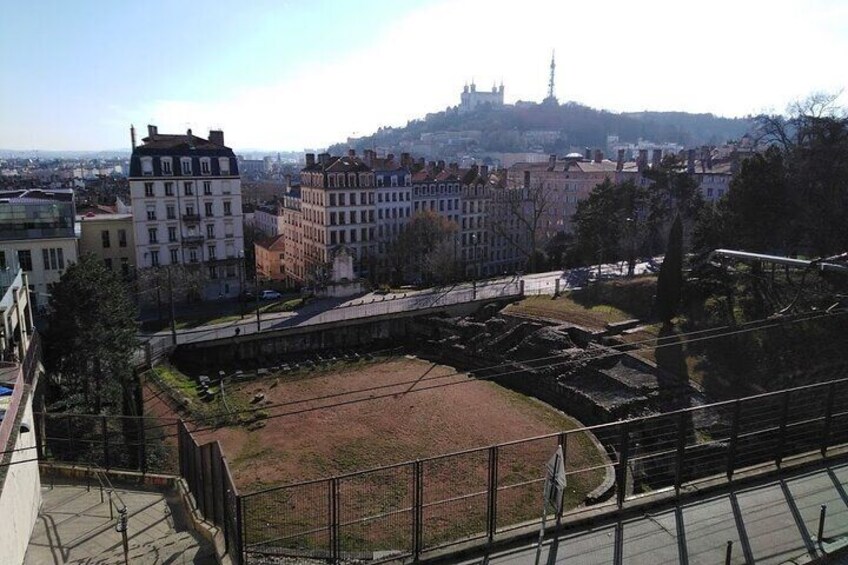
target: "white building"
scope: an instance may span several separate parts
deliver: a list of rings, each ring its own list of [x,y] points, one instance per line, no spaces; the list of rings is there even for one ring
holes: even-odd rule
[[[253,217],[253,224],[257,230],[269,238],[274,237],[283,233],[283,218],[282,203],[258,206],[254,212]]]
[[[230,148],[225,146],[222,131],[211,130],[208,140],[193,135],[190,129],[186,134],[159,134],[156,126],[148,126],[148,135],[139,146],[135,147],[134,137],[129,179],[136,249],[136,264],[139,269],[164,267],[177,264],[200,269],[205,280],[202,299],[211,299],[237,296],[240,292],[240,271],[244,251],[241,184],[236,156]]]
[[[33,308],[40,309],[46,306],[49,296],[49,285],[58,281],[69,264],[77,261],[78,249],[73,191],[68,189],[48,190],[33,189],[0,192],[0,269],[4,269],[13,262],[20,265],[28,278]]]

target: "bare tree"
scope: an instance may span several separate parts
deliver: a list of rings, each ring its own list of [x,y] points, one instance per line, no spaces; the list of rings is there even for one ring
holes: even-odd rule
[[[502,238],[523,257],[530,272],[535,272],[538,266],[538,262],[548,238],[543,231],[547,217],[555,208],[555,196],[552,189],[545,187],[541,179],[528,186],[519,186],[494,189],[493,208],[490,221],[491,228],[496,237]]]

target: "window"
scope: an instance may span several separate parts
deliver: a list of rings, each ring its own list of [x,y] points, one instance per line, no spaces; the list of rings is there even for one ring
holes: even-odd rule
[[[110,258],[104,258],[104,263],[106,267],[109,271],[113,271],[113,260]]]
[[[208,253],[208,259],[213,260],[217,259],[216,258],[216,246],[212,245],[211,245],[207,247]]]
[[[161,160],[162,175],[172,175],[172,161],[170,157],[162,157]]]
[[[177,264],[179,261],[178,253],[178,249],[174,248],[175,249],[170,249],[170,263],[173,264]]]
[[[164,183],[165,191],[165,195],[168,196],[173,196],[174,194],[173,185],[174,183],[169,181]]]
[[[5,251],[0,251],[0,269],[4,270],[8,268],[7,267]]]
[[[206,195],[212,195],[212,185],[211,181],[203,181],[203,187],[205,196]]]
[[[330,243],[331,245],[335,245],[337,242],[336,231],[332,230],[330,232]]]
[[[151,262],[151,266],[155,267],[159,266],[159,254],[158,250],[151,250],[150,252]]]
[[[58,268],[62,271],[65,267],[64,257],[62,248],[56,248],[58,263]]]
[[[329,199],[329,205],[332,206],[336,206],[336,195],[334,194],[330,194]]]
[[[194,216],[194,209],[193,205],[189,204],[187,205],[186,206],[186,216]]]
[[[177,240],[177,234],[176,227],[168,227],[168,238],[169,242],[176,242]]]
[[[205,210],[205,214],[207,217],[211,217],[214,215],[213,212],[213,203],[209,202],[204,203]]]
[[[201,174],[206,175],[211,174],[211,164],[209,159],[208,158],[204,158],[200,160],[201,170]]]
[[[175,209],[175,205],[170,204],[166,206],[166,211],[167,219],[171,220],[176,219]]]
[[[196,263],[198,260],[197,254],[197,250],[196,248],[192,248],[190,249],[189,250],[189,262],[192,263]]]
[[[230,170],[230,162],[229,158],[223,157],[219,159],[219,165],[221,175],[229,174]]]
[[[156,214],[155,207],[151,206],[147,208],[147,220],[154,221],[156,220]]]
[[[337,223],[337,219],[336,212],[330,212],[329,216],[330,220],[330,225],[336,225]]]
[[[186,158],[181,160],[181,169],[183,175],[192,175],[192,164],[190,158]]]
[[[144,182],[145,197],[153,197],[155,196],[154,191],[154,183],[150,182]]]
[[[152,244],[158,243],[157,230],[156,228],[149,228],[148,231],[148,235],[149,243]]]
[[[187,196],[192,196],[193,194],[193,183],[191,182],[185,182],[184,185],[184,194]]]
[[[51,270],[49,251],[47,248],[42,248],[42,256],[44,268],[44,271]],[[54,265],[53,269],[55,269],[56,258],[55,255],[55,249],[53,249],[53,263]]]
[[[119,229],[118,232],[119,247],[124,248],[128,247],[127,246],[127,234],[126,230],[122,229]]]
[[[110,234],[108,230],[102,230],[101,233],[101,237],[102,247],[105,248],[109,248],[110,246]]]
[[[153,175],[153,166],[152,157],[142,157],[141,160],[142,175]]]
[[[340,206],[345,206],[345,195],[344,193],[340,193],[338,196],[339,207]]]
[[[224,215],[228,215],[226,216],[232,215],[231,206],[231,202],[229,201],[224,201]]]
[[[127,277],[129,276],[129,262],[128,258],[125,257],[120,259],[121,263],[121,272],[122,276]]]
[[[209,278],[212,279],[217,279],[218,274],[217,272],[217,268],[214,266],[209,266],[208,269]]]
[[[207,236],[209,239],[215,238],[215,228],[214,224],[207,224],[206,228]]]

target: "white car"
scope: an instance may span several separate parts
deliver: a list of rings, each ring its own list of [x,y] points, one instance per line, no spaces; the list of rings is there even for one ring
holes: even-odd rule
[[[273,300],[282,298],[282,295],[278,292],[274,290],[263,290],[260,295],[261,300]]]

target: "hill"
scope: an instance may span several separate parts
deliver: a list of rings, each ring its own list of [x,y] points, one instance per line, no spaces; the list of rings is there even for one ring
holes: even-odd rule
[[[483,107],[471,113],[461,114],[453,108],[427,115],[426,119],[409,121],[403,128],[381,128],[372,135],[354,139],[329,147],[330,153],[340,153],[350,147],[359,151],[376,147],[398,152],[405,150],[432,157],[468,154],[478,156],[494,152],[516,152],[537,151],[563,153],[588,147],[607,148],[607,136],[617,136],[621,143],[637,143],[640,139],[656,143],[673,143],[686,147],[723,144],[730,139],[737,139],[749,130],[751,123],[747,118],[724,118],[709,114],[693,114],[682,112],[653,112],[615,113],[570,102],[562,105],[541,104],[530,106]]]

